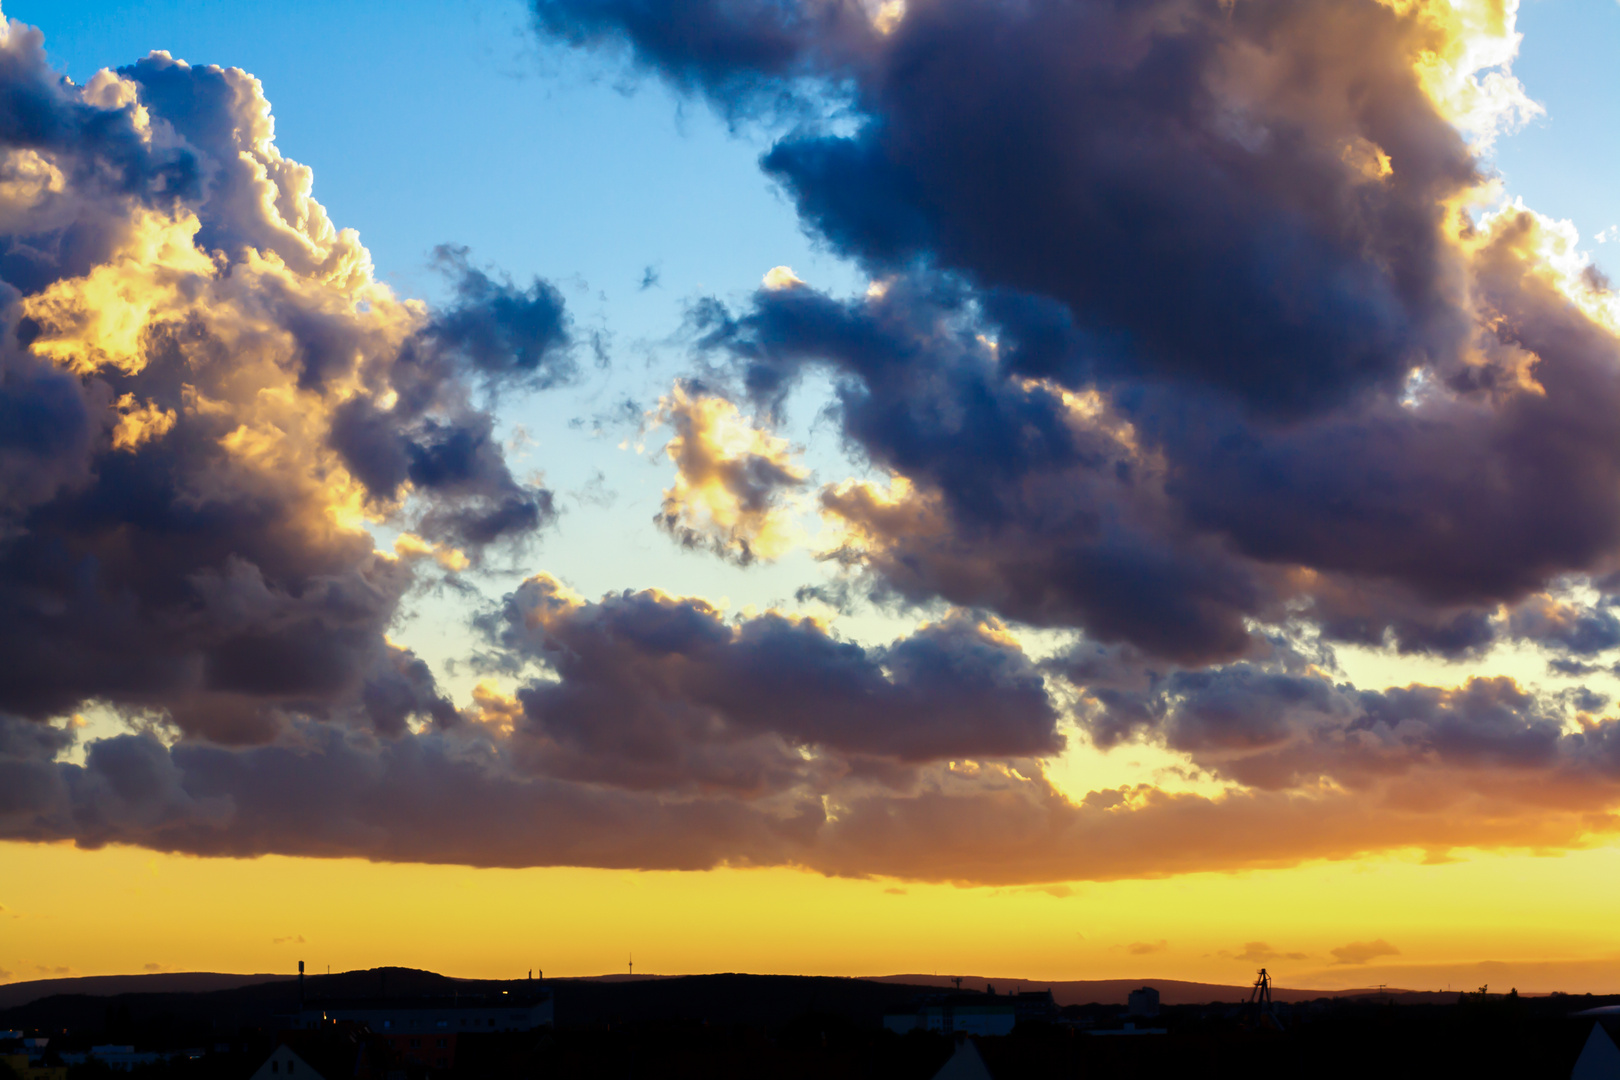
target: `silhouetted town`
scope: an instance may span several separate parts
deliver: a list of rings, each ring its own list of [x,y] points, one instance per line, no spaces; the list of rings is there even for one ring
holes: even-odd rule
[[[1620,1076],[1620,998],[1490,991],[1445,994],[1382,990],[1320,996],[1274,988],[1266,971],[1248,988],[1171,982],[1028,985],[957,979],[933,986],[904,980],[735,975],[544,980],[478,981],[394,968],[295,978],[275,977],[169,976],[53,981],[0,988],[0,1080],[89,1080],[119,1077],[185,1080],[454,1080],[458,1078],[823,1077],[965,1080],[1031,1078],[1272,1075],[1313,1077],[1502,1076],[1592,1080]]]

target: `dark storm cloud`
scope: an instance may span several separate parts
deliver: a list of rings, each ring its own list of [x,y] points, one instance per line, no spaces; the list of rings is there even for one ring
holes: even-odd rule
[[[980,285],[1057,299],[1087,329],[1094,351],[1069,358],[1075,375],[1092,366],[1152,370],[1219,388],[1260,413],[1295,415],[1334,405],[1369,387],[1395,387],[1416,362],[1451,359],[1468,324],[1450,279],[1455,267],[1439,235],[1444,201],[1476,180],[1474,165],[1461,138],[1429,104],[1411,67],[1419,49],[1435,45],[1419,27],[1372,0],[1250,3],[1232,7],[1175,0],[1125,5],[1095,3],[1007,5],[976,0],[921,0],[884,36],[853,3],[699,2],[666,22],[638,2],[536,0],[541,27],[576,40],[625,39],[643,62],[736,108],[769,80],[790,91],[793,76],[809,73],[850,89],[864,125],[855,135],[790,135],[764,157],[764,167],[793,192],[806,223],[874,268],[893,270],[919,259],[962,272]]]
[[[1427,95],[1415,70],[1423,55],[1456,55],[1461,31],[1421,5],[1402,14],[1374,1],[1002,5],[981,0],[914,0],[896,20],[844,3],[696,3],[667,23],[647,5],[616,0],[535,0],[540,28],[574,42],[626,44],[639,63],[735,112],[793,93],[845,95],[855,119],[794,128],[761,161],[795,198],[804,223],[887,284],[886,294],[842,303],[802,287],[762,291],[739,313],[708,301],[694,309],[702,345],[731,352],[755,398],[776,405],[808,364],[843,375],[839,407],[853,449],[916,487],[899,508],[860,487],[826,493],[827,508],[866,534],[847,554],[891,593],[982,605],[1027,623],[1074,626],[1182,661],[1231,658],[1252,647],[1251,622],[1304,617],[1338,640],[1459,656],[1487,649],[1503,632],[1497,612],[1566,574],[1607,573],[1620,546],[1620,445],[1614,429],[1616,340],[1570,303],[1569,289],[1599,289],[1590,279],[1554,286],[1539,221],[1511,212],[1476,228],[1455,209],[1482,178],[1469,147]],[[1113,424],[1129,426],[1130,454],[1077,424],[1063,394],[1096,394]],[[1550,645],[1573,641],[1547,623]]]
[[[509,281],[495,279],[469,262],[469,250],[463,246],[443,245],[434,250],[435,263],[454,280],[455,303],[437,313],[424,333],[475,371],[509,381],[515,377],[544,388],[570,379],[576,371],[568,347],[572,341],[564,299],[555,286],[536,277],[527,288],[520,288]]]
[[[919,602],[938,595],[1036,624],[1080,626],[1102,641],[1126,640],[1178,661],[1232,657],[1250,646],[1245,619],[1308,618],[1335,640],[1458,656],[1485,649],[1503,633],[1499,604],[1521,602],[1571,572],[1606,570],[1620,543],[1620,440],[1604,417],[1620,405],[1616,341],[1543,281],[1532,250],[1541,226],[1509,216],[1476,260],[1476,296],[1491,306],[1496,363],[1505,370],[1533,359],[1533,386],[1462,394],[1435,387],[1364,400],[1306,423],[1257,424],[1228,399],[1155,379],[1073,391],[1015,370],[1037,332],[1010,333],[958,286],[926,274],[890,279],[883,293],[840,302],[806,287],[761,290],[741,313],[707,302],[693,311],[699,345],[734,356],[752,393],[776,404],[808,365],[820,365],[840,377],[838,400],[844,431],[860,453],[916,487],[905,506],[886,504],[862,484],[824,490],[825,507],[863,532],[864,547],[849,553],[887,588]],[[1531,616],[1529,607],[1510,621],[1510,632],[1562,649],[1597,650],[1620,644],[1606,608],[1574,621]]]
[[[1248,647],[1243,619],[1267,609],[1269,573],[1227,555],[1222,546],[1181,525],[1154,469],[1120,425],[1081,416],[1056,387],[1007,377],[983,339],[966,297],[947,280],[898,279],[882,295],[841,303],[805,287],[761,291],[740,317],[710,304],[696,312],[704,346],[726,350],[743,362],[745,383],[767,400],[778,399],[807,362],[822,361],[841,377],[837,397],[845,432],[871,461],[912,481],[917,495],[896,508],[862,485],[824,489],[823,505],[860,534],[859,561],[875,571],[883,587],[916,602],[939,596],[1038,625],[1083,626],[1102,640],[1132,640],[1163,654],[1190,660],[1234,655]]]
[[[48,760],[53,748],[0,740],[0,799],[0,836],[35,840],[71,840],[84,847],[119,842],[194,854],[248,856],[269,852],[490,866],[566,865],[694,870],[722,865],[793,865],[832,874],[978,883],[1009,883],[1112,878],[1293,864],[1304,858],[1343,858],[1410,845],[1442,857],[1452,847],[1558,848],[1616,829],[1618,823],[1594,807],[1614,790],[1611,780],[1553,768],[1516,772],[1540,783],[1517,788],[1503,771],[1473,777],[1476,788],[1497,780],[1486,795],[1444,772],[1416,770],[1408,787],[1310,794],[1255,790],[1213,798],[1141,787],[1100,790],[1072,803],[1036,776],[975,766],[930,769],[910,791],[856,782],[818,794],[809,785],[754,798],[714,788],[695,798],[558,780],[528,769],[517,752],[476,725],[383,739],[321,724],[298,726],[294,744],[231,750],[183,741],[168,747],[149,733],[92,742],[83,766]]]
[[[258,83],[235,69],[193,68],[159,54],[81,89],[48,79],[36,38],[14,31],[2,49],[19,110],[57,109],[3,145],[4,335],[0,345],[0,779],[0,837],[244,856],[269,852],[511,866],[701,867],[786,864],[827,873],[1002,883],[1241,869],[1411,847],[1562,848],[1620,831],[1620,737],[1594,691],[1548,696],[1505,679],[1363,691],[1326,675],[1335,640],[1463,656],[1512,637],[1586,664],[1617,642],[1603,576],[1620,568],[1620,386],[1613,336],[1581,311],[1598,284],[1560,280],[1533,215],[1458,216],[1480,171],[1413,75],[1418,56],[1456,44],[1418,7],[1403,15],[1370,0],[1004,4],[983,0],[912,0],[903,17],[854,2],[537,0],[539,25],[575,43],[612,43],[728,112],[800,121],[763,159],[813,232],[875,277],[865,297],[841,301],[781,275],[736,310],[708,300],[693,309],[699,348],[731,361],[758,414],[736,433],[747,453],[680,459],[674,524],[734,558],[809,481],[784,444],[751,425],[780,415],[807,372],[830,374],[847,445],[880,479],[824,485],[818,498],[850,582],[941,615],[886,647],[843,642],[817,622],[772,612],[731,619],[703,600],[629,591],[586,602],[538,575],[485,619],[490,664],[518,686],[481,685],[459,710],[420,658],[385,637],[429,556],[460,567],[552,520],[553,495],[512,477],[487,406],[509,386],[554,386],[573,376],[576,340],[555,288],[514,283],[446,248],[453,302],[434,312],[374,284],[365,250],[312,199],[309,171],[279,155]],[[1099,744],[1146,737],[1186,756],[1213,796],[1140,785],[1064,794],[1040,760],[1064,746],[1063,702]],[[1080,632],[1076,650],[1037,666],[996,618]],[[139,731],[79,743],[67,714],[94,701],[142,718]],[[362,525],[366,513],[414,533],[385,555]]]
[[[1603,603],[1590,607],[1557,601],[1547,596],[1536,596],[1520,605],[1511,615],[1509,625],[1515,635],[1551,647],[1573,657],[1587,657],[1620,647],[1620,620],[1614,613],[1611,602],[1607,597]]]
[[[373,401],[358,397],[338,407],[333,416],[329,440],[353,475],[365,485],[374,501],[384,504],[397,500],[407,480],[415,493],[432,498],[430,508],[415,521],[418,531],[431,538],[477,549],[507,537],[522,537],[555,520],[554,493],[522,485],[512,476],[488,413],[460,408],[434,415],[413,409],[402,401],[382,410]]]
[[[626,44],[639,62],[656,67],[682,87],[710,92],[721,102],[764,104],[780,96],[778,83],[798,77],[824,78],[827,73],[822,64],[838,67],[846,62],[841,53],[870,37],[869,20],[859,4],[843,0],[812,0],[808,3],[686,3],[676,0],[624,3],[605,3],[540,0],[533,6],[541,30],[578,44]]]
[[[910,764],[955,757],[1014,757],[1055,752],[1063,745],[1042,676],[1018,647],[989,628],[962,617],[935,624],[880,649],[836,640],[814,622],[769,613],[730,624],[708,603],[650,592],[618,594],[592,604],[570,597],[550,578],[527,581],[487,626],[502,649],[547,663],[556,680],[534,681],[517,693],[526,720],[517,735],[540,740],[550,772],[635,787],[702,785],[764,789],[769,770],[803,765],[794,755],[783,759],[779,741],[845,755],[890,757]],[[777,737],[765,748],[750,740],[760,735]]]
[[[555,497],[550,491],[521,485],[512,475],[494,433],[493,415],[486,409],[474,407],[465,396],[469,379],[494,392],[512,388],[543,389],[567,382],[576,374],[569,320],[561,293],[539,278],[524,290],[472,266],[468,248],[446,245],[435,251],[435,263],[453,279],[455,302],[439,310],[405,342],[386,375],[394,401],[384,408],[373,395],[353,397],[335,410],[328,440],[376,502],[397,501],[403,484],[432,499],[432,507],[415,523],[424,536],[477,549],[502,539],[530,534],[556,519]]]
[[[1320,671],[1287,663],[1241,663],[1198,670],[1145,671],[1129,657],[1100,657],[1092,664],[1053,665],[1084,690],[1088,700],[1082,711],[1092,735],[1105,745],[1145,732],[1161,736],[1168,747],[1187,752],[1200,767],[1250,787],[1289,790],[1327,780],[1354,790],[1368,790],[1381,781],[1437,768],[1449,775],[1448,784],[1478,784],[1481,793],[1556,770],[1570,777],[1597,777],[1604,785],[1620,778],[1612,721],[1569,730],[1563,701],[1525,689],[1509,678],[1474,678],[1455,688],[1416,685],[1372,691],[1333,681]],[[1571,698],[1577,709],[1603,708],[1607,700],[1584,689]]]

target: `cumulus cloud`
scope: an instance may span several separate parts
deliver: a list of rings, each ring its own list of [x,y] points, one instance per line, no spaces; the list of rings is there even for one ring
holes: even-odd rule
[[[789,746],[825,749],[858,758],[872,756],[911,764],[953,758],[1029,756],[1052,753],[1063,745],[1043,676],[1001,627],[956,615],[880,649],[840,641],[812,619],[769,613],[729,624],[708,602],[647,591],[584,601],[545,575],[524,583],[489,624],[501,648],[546,663],[556,679],[534,681],[517,692],[526,722],[517,730],[540,741],[533,749],[549,772],[637,787],[698,784],[759,790],[774,771],[796,778],[810,764]]]
[[[832,297],[779,267],[741,305],[699,300],[691,315],[698,348],[743,388],[735,400],[682,382],[659,405],[676,473],[657,523],[678,540],[742,563],[784,551],[801,501],[820,514],[852,583],[928,619],[889,644],[857,645],[818,621],[773,610],[730,619],[709,601],[648,590],[587,599],[535,573],[479,619],[490,680],[459,706],[386,630],[431,564],[460,572],[552,522],[555,496],[512,476],[489,408],[510,389],[556,387],[575,375],[575,331],[555,287],[511,281],[454,246],[437,253],[452,299],[441,309],[396,297],[375,280],[359,238],[329,221],[305,168],[282,157],[256,80],[158,54],[78,88],[51,71],[34,30],[8,23],[0,56],[0,216],[0,773],[0,836],[220,855],[292,854],[453,863],[668,868],[789,864],[831,874],[1019,884],[1276,866],[1404,848],[1561,848],[1593,843],[1620,828],[1620,738],[1599,694],[1550,696],[1503,678],[1369,691],[1334,677],[1334,642],[1464,657],[1505,638],[1539,643],[1565,664],[1595,665],[1620,642],[1611,608],[1620,537],[1618,310],[1563,228],[1511,203],[1481,214],[1480,146],[1531,108],[1509,73],[1512,22],[1453,6],[1348,0],[1036,5],[920,0],[905,5],[536,0],[547,33],[608,45],[740,116],[787,108],[795,123],[763,160],[814,233],[871,274],[864,294]],[[1066,796],[1045,775],[1068,709],[1099,745],[1151,738],[1184,755],[1213,782],[1203,794],[1136,784]],[[792,391],[812,370],[831,377],[845,445],[875,479],[814,484],[777,429]],[[87,744],[61,717],[93,700],[143,722]],[[1078,644],[1037,664],[1018,642],[1022,626],[1056,628]],[[1252,963],[1300,957],[1254,941],[1232,956]],[[401,533],[385,552],[367,530],[377,522]]]
[[[233,749],[185,739],[167,746],[148,732],[92,741],[83,766],[45,757],[46,747],[14,744],[4,757],[6,805],[0,821],[5,837],[73,841],[88,847],[120,842],[205,855],[292,854],[499,866],[578,865],[624,868],[702,869],[719,865],[794,865],[838,875],[999,884],[1108,879],[1269,866],[1415,847],[1441,859],[1453,846],[1545,850],[1587,844],[1620,828],[1590,783],[1542,783],[1532,814],[1513,800],[1522,793],[1416,782],[1374,790],[1230,788],[1221,795],[1172,794],[1145,784],[1095,791],[1075,803],[1052,788],[1033,759],[964,759],[907,766],[882,743],[868,752],[834,750],[835,739],[871,747],[868,738],[800,732],[789,717],[780,732],[747,728],[748,716],[727,703],[706,713],[715,733],[673,763],[662,749],[671,722],[665,715],[625,716],[592,745],[571,737],[556,696],[543,691],[517,703],[510,738],[476,721],[391,738],[307,720],[279,744]],[[701,714],[706,703],[694,694],[682,712]]]
[[[663,452],[676,467],[676,482],[666,490],[656,523],[686,547],[705,547],[742,564],[777,557],[798,542],[801,533],[795,519],[795,495],[806,483],[809,473],[797,460],[788,442],[749,422],[729,399],[678,383],[649,417],[655,424],[668,426],[674,431]]]
[[[824,484],[817,494],[840,559],[877,598],[928,607],[944,600],[1029,625],[1080,631],[1082,644],[1047,667],[1073,686],[1082,724],[1099,744],[1148,737],[1185,754],[1232,790],[1203,808],[1220,815],[1276,793],[1315,818],[1349,792],[1386,828],[1409,811],[1439,825],[1466,806],[1515,831],[1540,814],[1587,809],[1600,835],[1616,796],[1602,694],[1547,695],[1505,679],[1370,691],[1334,680],[1330,665],[1279,647],[1276,635],[1461,659],[1511,639],[1545,648],[1560,672],[1602,671],[1620,640],[1611,600],[1620,553],[1620,443],[1615,437],[1620,308],[1567,227],[1496,197],[1482,153],[1494,137],[1538,113],[1510,70],[1519,40],[1511,4],[1289,2],[1008,5],[979,0],[922,0],[889,10],[842,3],[698,3],[674,12],[639,3],[533,0],[544,33],[612,50],[731,114],[769,118],[789,98],[805,106],[761,164],[792,196],[806,227],[873,277],[864,296],[827,296],[781,267],[741,306],[703,300],[692,309],[702,351],[731,363],[758,408],[774,415],[809,370],[831,375],[846,444],[886,479]],[[1138,823],[1176,802],[1120,800]]]
[[[1601,613],[1576,628],[1527,614],[1506,624],[1498,613],[1571,576],[1603,577],[1620,551],[1620,444],[1600,418],[1614,408],[1615,308],[1562,227],[1513,204],[1477,218],[1469,213],[1492,189],[1478,156],[1493,134],[1536,112],[1509,69],[1518,41],[1511,10],[1490,3],[1266,2],[1227,8],[1167,0],[1128,7],[932,0],[876,21],[861,6],[818,2],[684,4],[681,17],[641,4],[534,0],[539,26],[570,41],[623,46],[635,61],[732,112],[774,108],[779,97],[830,95],[847,107],[835,124],[796,123],[762,161],[793,196],[806,226],[869,269],[877,284],[861,298],[825,297],[781,268],[739,312],[708,301],[695,309],[705,348],[732,357],[756,400],[772,408],[809,366],[831,372],[848,441],[896,482],[827,487],[823,506],[851,535],[843,554],[880,591],[924,604],[940,597],[1039,625],[1074,627],[1184,663],[1228,660],[1254,649],[1253,624],[1304,618],[1338,641],[1457,656],[1480,652],[1506,632],[1580,650],[1609,639]]]
[[[550,285],[519,289],[473,268],[463,250],[442,257],[457,283],[453,303],[439,311],[395,296],[376,280],[356,233],[335,227],[313,195],[311,171],[277,151],[270,108],[256,79],[237,69],[191,66],[160,52],[78,87],[49,68],[38,31],[12,21],[0,33],[0,88],[11,103],[0,137],[0,283],[0,646],[10,658],[0,679],[0,708],[40,722],[94,699],[224,744],[267,742],[303,716],[397,732],[411,715],[446,722],[456,715],[420,661],[385,637],[419,559],[378,551],[366,526],[381,521],[412,529],[448,558],[475,562],[491,544],[518,542],[552,519],[552,494],[513,479],[473,390],[494,380],[543,386],[569,373],[567,315]],[[160,785],[167,766],[154,759],[147,778]]]
[[[1605,812],[1617,794],[1616,721],[1591,717],[1608,702],[1589,692],[1552,694],[1530,691],[1509,678],[1470,678],[1457,688],[1414,685],[1377,691],[1357,689],[1286,649],[1270,659],[1190,670],[1145,664],[1139,656],[1088,649],[1048,665],[1080,688],[1079,710],[1095,741],[1107,746],[1145,733],[1186,754],[1208,774],[1252,790],[1299,791],[1327,786],[1352,792],[1370,801],[1440,808],[1485,799],[1497,815],[1534,814],[1545,808],[1582,806]]]

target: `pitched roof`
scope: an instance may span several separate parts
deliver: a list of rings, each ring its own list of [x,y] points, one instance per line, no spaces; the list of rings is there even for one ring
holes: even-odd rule
[[[1592,1030],[1571,1074],[1571,1080],[1620,1080],[1620,1050],[1600,1023],[1594,1022]]]
[[[935,1075],[933,1080],[992,1080],[992,1076],[972,1039],[965,1039],[958,1047],[955,1053]]]

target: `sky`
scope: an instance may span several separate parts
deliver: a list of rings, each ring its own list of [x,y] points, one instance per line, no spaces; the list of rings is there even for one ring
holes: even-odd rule
[[[0,980],[151,970],[279,971],[405,964],[466,976],[728,971],[1247,981],[1265,964],[1283,986],[1615,990],[1620,943],[1602,904],[1620,875],[1620,300],[1616,300],[1620,7],[1611,0],[1185,0],[1009,6],[982,0],[131,3],[6,0],[0,71],[0,803]]]

